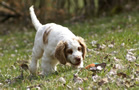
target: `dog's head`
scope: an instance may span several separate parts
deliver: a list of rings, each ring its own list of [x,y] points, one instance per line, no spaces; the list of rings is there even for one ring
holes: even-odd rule
[[[83,39],[84,38],[78,37],[74,38],[72,40],[66,41],[60,41],[57,46],[56,49],[55,53],[55,57],[59,60],[61,64],[66,64],[66,62],[68,62],[72,65],[75,66],[79,66],[82,62],[83,64],[83,59],[85,58],[86,52],[86,46]]]

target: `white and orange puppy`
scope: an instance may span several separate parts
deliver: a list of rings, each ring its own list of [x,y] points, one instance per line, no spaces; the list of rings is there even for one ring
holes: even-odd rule
[[[45,75],[55,72],[57,68],[56,67],[59,61],[62,64],[70,63],[73,67],[80,68],[84,67],[83,66],[83,59],[85,58],[86,50],[86,46],[84,42],[83,38],[76,36],[67,28],[60,25],[54,23],[50,23],[48,24],[42,25],[37,18],[34,12],[34,9],[32,5],[30,8],[30,13],[32,21],[32,22],[34,26],[37,31],[35,38],[34,45],[32,53],[32,59],[30,63],[29,69],[32,74],[35,74],[37,69],[37,60],[42,57],[42,61],[41,65],[42,69],[42,74]]]

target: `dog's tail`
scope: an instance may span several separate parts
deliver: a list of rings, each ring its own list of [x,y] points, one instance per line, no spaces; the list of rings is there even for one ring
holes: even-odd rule
[[[33,5],[28,9],[30,10],[30,14],[32,22],[36,30],[38,30],[41,25],[42,27],[42,25],[37,18],[34,11]]]

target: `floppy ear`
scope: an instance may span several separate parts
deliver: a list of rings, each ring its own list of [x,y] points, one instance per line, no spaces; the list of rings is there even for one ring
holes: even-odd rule
[[[60,63],[65,65],[66,63],[66,56],[65,51],[67,47],[67,42],[61,41],[60,41],[57,46],[55,52],[55,56],[60,62]]]
[[[78,36],[77,35],[77,39],[80,44],[82,46],[82,50],[83,54],[82,56],[84,60],[85,59],[86,51],[86,45],[83,38]]]

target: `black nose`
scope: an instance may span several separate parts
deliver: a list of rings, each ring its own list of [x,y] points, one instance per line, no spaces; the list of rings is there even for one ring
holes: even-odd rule
[[[80,57],[75,57],[75,60],[79,62],[81,59]]]

